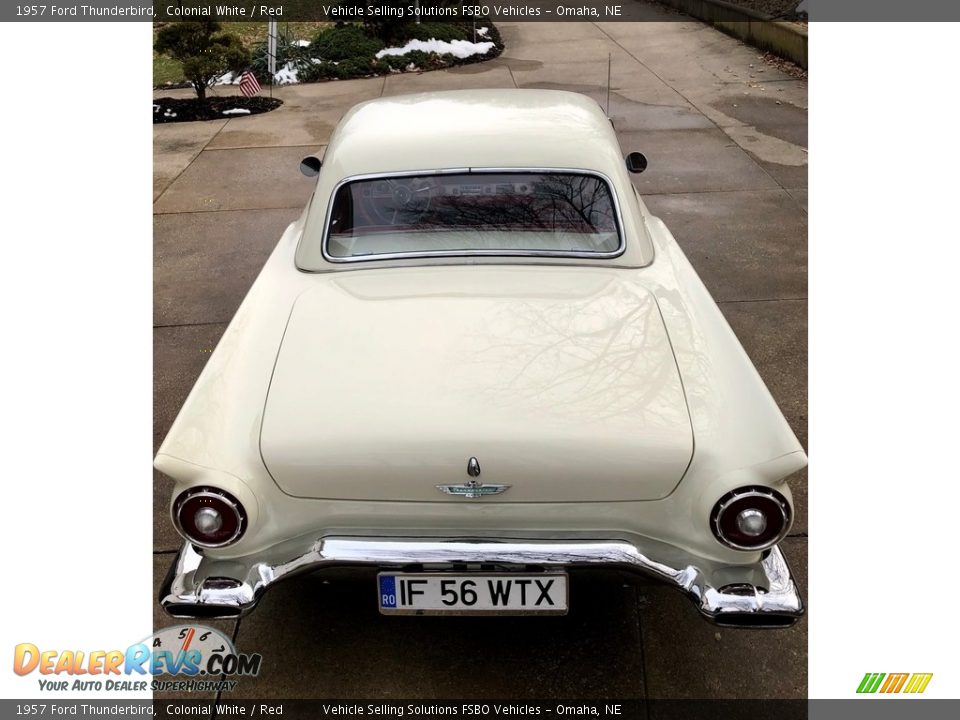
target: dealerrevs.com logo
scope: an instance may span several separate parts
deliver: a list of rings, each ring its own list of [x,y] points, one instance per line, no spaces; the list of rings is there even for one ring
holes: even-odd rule
[[[237,676],[255,676],[259,673],[262,660],[261,654],[238,653],[230,638],[214,628],[190,625],[165,628],[123,650],[42,650],[32,643],[19,643],[14,650],[14,672],[22,677],[37,673],[40,690],[49,691],[232,691],[238,682],[229,678]],[[174,680],[146,679],[161,676],[174,676]]]
[[[902,693],[911,694],[918,694],[924,692],[933,676],[932,673],[868,673],[864,675],[856,691],[859,694],[871,694],[875,693],[890,694]]]

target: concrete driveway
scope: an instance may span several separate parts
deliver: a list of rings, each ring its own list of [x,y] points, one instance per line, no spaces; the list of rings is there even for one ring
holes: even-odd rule
[[[338,119],[352,104],[378,96],[437,89],[516,87],[570,89],[605,102],[608,53],[613,56],[611,111],[624,151],[643,150],[651,167],[635,180],[651,209],[665,220],[720,305],[802,442],[806,445],[807,225],[807,85],[763,63],[755,50],[695,21],[656,23],[501,23],[506,50],[497,61],[443,72],[289,87],[275,90],[285,105],[270,114],[212,122],[163,125],[155,127],[155,442],[158,446],[218,339],[285,226],[299,213],[313,186],[296,169],[302,155],[321,151]],[[787,631],[720,630],[701,621],[691,604],[667,588],[602,572],[573,582],[572,614],[561,619],[385,618],[377,614],[369,581],[302,578],[276,587],[249,619],[218,624],[235,635],[239,650],[264,654],[261,676],[242,681],[232,697],[481,698],[798,698],[806,696],[806,621]],[[166,515],[171,481],[155,476],[155,579],[160,582],[179,544]],[[806,474],[793,482],[800,517],[784,548],[803,589],[807,562]],[[157,609],[156,626],[174,624]]]

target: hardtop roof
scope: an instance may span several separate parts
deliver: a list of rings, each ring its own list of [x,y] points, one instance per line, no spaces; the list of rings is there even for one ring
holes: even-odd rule
[[[347,113],[331,139],[324,158],[325,169],[339,179],[352,175],[454,168],[491,167],[563,168],[596,170],[608,175],[624,165],[612,127],[599,105],[587,96],[566,91],[531,89],[498,89],[433,92],[380,98],[360,104]]]

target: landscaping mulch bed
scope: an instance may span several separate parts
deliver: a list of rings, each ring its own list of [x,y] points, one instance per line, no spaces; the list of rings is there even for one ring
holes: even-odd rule
[[[773,19],[791,19],[795,17],[795,10],[800,0],[722,0],[732,5],[749,9],[763,16]]]
[[[153,120],[154,124],[163,123],[213,120],[241,117],[268,112],[279,107],[282,103],[280,99],[257,96],[247,98],[241,95],[231,95],[227,96],[209,97],[202,103],[196,98],[158,98],[153,100]],[[242,112],[229,112],[236,110]]]

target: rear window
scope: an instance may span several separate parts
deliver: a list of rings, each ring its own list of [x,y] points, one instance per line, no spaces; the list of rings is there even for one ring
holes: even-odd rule
[[[324,250],[329,259],[342,261],[394,257],[449,255],[528,255],[613,257],[624,250],[615,200],[606,181],[597,175],[566,172],[465,172],[357,179],[346,183],[336,189],[329,212]]]

